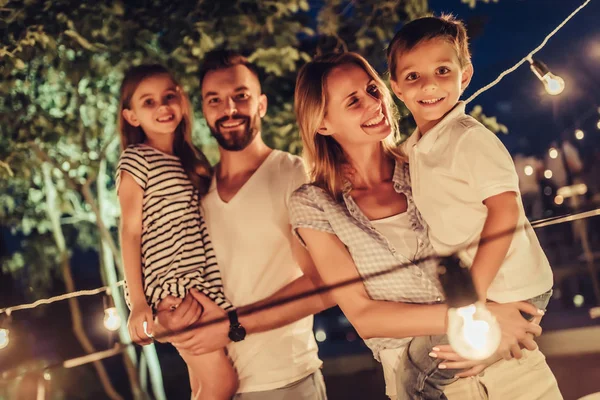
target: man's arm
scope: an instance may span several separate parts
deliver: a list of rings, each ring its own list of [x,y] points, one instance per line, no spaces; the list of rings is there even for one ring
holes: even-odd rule
[[[335,302],[329,293],[316,293],[324,285],[309,254],[296,239],[292,238],[291,245],[294,258],[302,270],[303,275],[285,286],[272,295],[258,302],[237,309],[238,319],[248,334],[263,332],[281,327],[334,306]],[[163,336],[164,340],[169,341],[181,351],[193,354],[202,354],[219,349],[227,345],[230,341],[228,337],[229,323],[225,312],[207,297],[198,292],[192,292],[175,311],[158,312],[158,323],[154,325],[158,336]],[[194,315],[194,311],[199,305],[204,309],[202,319],[203,326],[191,329],[182,333],[164,336],[184,328],[196,321],[190,321],[188,317]]]

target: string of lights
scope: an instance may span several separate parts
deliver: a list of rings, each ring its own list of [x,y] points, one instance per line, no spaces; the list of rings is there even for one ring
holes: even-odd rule
[[[432,255],[406,263],[402,263],[386,269],[354,278],[345,280],[332,285],[322,287],[309,291],[290,296],[262,305],[240,311],[240,315],[250,315],[268,309],[280,306],[347,286],[392,273],[398,269],[407,267],[435,259],[439,260],[443,258],[438,255]],[[110,357],[120,353],[127,347],[136,344],[130,341],[116,346],[112,349],[100,351],[65,361],[53,363],[39,369],[40,373],[48,374],[49,370],[60,367],[69,368]],[[600,216],[600,208],[574,214],[554,217],[531,222],[531,227],[539,228]],[[11,307],[0,310],[6,313],[6,310],[29,309],[41,305],[74,297],[98,293],[105,292],[111,288],[107,286],[92,290],[87,290],[69,293],[61,296],[57,296],[50,299],[40,300],[34,303]],[[178,331],[154,335],[154,339],[161,339],[173,335],[204,327],[229,320],[226,316],[208,321],[200,321]],[[516,230],[507,230],[481,240],[479,244],[473,244],[466,246],[464,250],[507,235],[513,235]],[[33,373],[31,371],[14,374],[9,372],[0,375],[1,380],[14,379],[22,375]],[[589,313],[592,318],[598,311],[594,309]],[[119,281],[116,286],[122,286],[124,281]],[[525,229],[527,225],[523,225],[516,229]],[[10,310],[7,314],[10,315]]]
[[[586,0],[569,15],[551,32],[544,39],[541,44],[514,65],[501,73],[496,79],[478,90],[465,101],[469,103],[479,95],[497,84],[507,75],[511,73],[526,62],[530,62],[530,66],[535,75],[543,82],[546,89],[549,94],[554,95],[560,94],[564,88],[564,81],[559,77],[553,75],[545,65],[539,61],[533,59],[533,55],[540,51],[546,45],[550,38],[556,34],[565,24],[587,5],[592,0]]]

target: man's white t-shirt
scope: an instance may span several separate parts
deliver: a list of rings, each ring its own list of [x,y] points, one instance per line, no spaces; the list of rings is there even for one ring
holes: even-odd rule
[[[423,136],[417,130],[404,144],[408,154],[413,195],[416,205],[429,227],[430,240],[438,254],[451,254],[457,252],[466,265],[471,266],[478,247],[479,240],[487,215],[487,209],[483,202],[487,198],[506,192],[515,192],[518,197],[519,216],[517,228],[504,261],[487,293],[489,299],[501,303],[524,300],[537,296],[551,289],[553,284],[553,274],[547,259],[534,232],[525,215],[518,186],[518,179],[512,158],[502,143],[494,134],[465,112],[464,102],[459,102],[440,122]]]
[[[301,269],[293,259],[291,248],[293,238],[289,223],[288,210],[288,201],[293,191],[307,180],[301,158],[274,149],[261,165],[232,199],[227,203],[222,201],[217,190],[216,177],[212,182],[210,190],[202,201],[203,210],[220,269],[226,298],[235,306],[239,307],[263,300],[302,275]],[[322,364],[318,357],[318,349],[312,330],[314,317],[310,316],[278,329],[249,335],[242,341],[228,345],[228,351],[237,371],[240,383],[238,393],[273,390],[297,381],[315,372]]]

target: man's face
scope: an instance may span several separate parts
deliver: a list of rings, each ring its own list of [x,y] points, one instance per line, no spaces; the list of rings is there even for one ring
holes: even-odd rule
[[[260,83],[257,78],[246,66],[237,65],[227,68],[208,72],[201,83],[202,87],[202,111],[212,134],[223,149],[230,151],[241,151],[247,147],[261,130],[261,118],[266,114],[267,102],[266,96],[261,93]]]

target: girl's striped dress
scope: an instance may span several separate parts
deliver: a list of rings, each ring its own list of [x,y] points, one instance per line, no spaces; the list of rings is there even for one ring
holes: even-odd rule
[[[141,255],[144,290],[148,304],[156,310],[159,302],[169,295],[184,298],[190,288],[195,288],[206,295],[222,308],[227,309],[232,307],[224,295],[220,272],[200,206],[199,195],[186,174],[178,157],[164,153],[147,145],[137,144],[128,147],[122,154],[117,167],[116,186],[118,192],[122,172],[128,172],[144,191],[142,215]],[[127,288],[124,293],[129,304]]]

